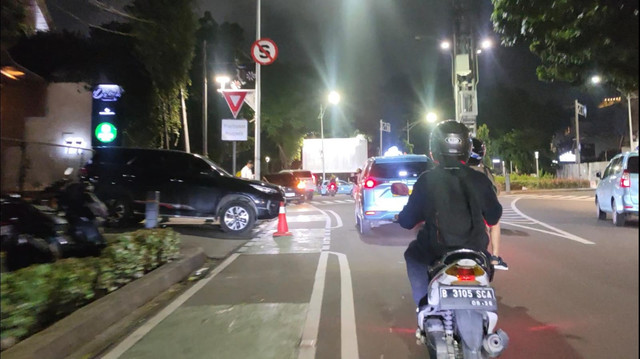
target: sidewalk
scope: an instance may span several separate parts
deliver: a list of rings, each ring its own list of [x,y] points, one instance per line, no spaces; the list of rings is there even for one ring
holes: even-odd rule
[[[560,188],[558,189],[539,189],[517,190],[512,190],[509,192],[502,190],[500,191],[500,195],[506,195],[529,194],[543,193],[564,192],[584,192],[595,191],[595,188]]]

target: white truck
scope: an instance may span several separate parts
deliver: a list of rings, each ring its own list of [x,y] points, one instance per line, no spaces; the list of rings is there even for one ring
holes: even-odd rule
[[[368,158],[368,153],[367,140],[361,136],[348,138],[304,139],[302,151],[302,169],[310,171],[314,173],[323,173],[322,158],[322,147],[324,146],[325,159],[324,160],[324,172],[333,174],[338,173],[352,174],[359,168],[363,168]]]

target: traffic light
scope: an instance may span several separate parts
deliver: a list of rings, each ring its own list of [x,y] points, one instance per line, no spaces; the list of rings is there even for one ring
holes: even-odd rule
[[[92,125],[92,146],[120,146],[122,142],[120,134],[118,130],[119,126],[119,100],[123,91],[120,86],[113,84],[100,84],[94,89],[93,94]]]

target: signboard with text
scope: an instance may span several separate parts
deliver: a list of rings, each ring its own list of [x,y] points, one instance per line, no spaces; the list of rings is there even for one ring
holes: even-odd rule
[[[222,119],[221,136],[222,141],[248,141],[248,121],[245,119]]]

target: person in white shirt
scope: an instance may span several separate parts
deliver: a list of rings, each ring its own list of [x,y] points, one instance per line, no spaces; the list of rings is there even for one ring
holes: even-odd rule
[[[250,179],[254,179],[254,175],[252,171],[253,165],[253,161],[251,160],[249,160],[245,166],[241,169],[241,177],[243,178]]]

